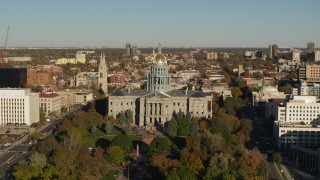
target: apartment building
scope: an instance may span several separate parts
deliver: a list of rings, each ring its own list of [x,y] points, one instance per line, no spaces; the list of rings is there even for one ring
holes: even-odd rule
[[[298,76],[299,80],[306,81],[304,82],[311,83],[320,83],[320,65],[307,65],[305,66],[300,66],[299,69],[299,74]]]

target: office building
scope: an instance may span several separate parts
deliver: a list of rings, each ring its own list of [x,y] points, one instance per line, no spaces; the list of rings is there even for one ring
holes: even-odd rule
[[[280,148],[290,148],[291,145],[308,146],[316,146],[320,145],[320,135],[318,139],[317,134],[320,134],[320,129],[318,126],[320,122],[319,118],[320,114],[320,104],[318,101],[316,96],[295,96],[283,105],[279,105],[277,108],[276,120],[274,123],[274,136],[276,139],[276,145]]]
[[[25,68],[17,68],[13,67],[15,68],[0,68],[0,88],[8,88],[6,87],[13,88],[21,88],[26,87],[27,81],[27,69]]]
[[[294,49],[291,51],[291,57],[292,61],[296,63],[300,62],[300,50]]]
[[[271,45],[269,45],[269,49],[268,54],[269,59],[272,59],[278,56],[278,46],[275,44]]]
[[[27,72],[27,82],[28,86],[37,86],[50,85],[54,85],[55,83],[54,78],[53,80],[52,73],[50,72],[45,71],[41,71],[30,69],[28,69]]]
[[[299,72],[298,76],[299,80],[306,81],[304,82],[311,83],[320,83],[320,65],[307,65],[305,66],[300,66],[299,68]]]
[[[39,94],[40,100],[39,99],[40,107],[47,117],[48,116],[59,115],[61,112],[62,102],[62,98],[59,94],[55,93],[41,93]]]
[[[307,53],[310,54],[313,52],[314,52],[315,48],[315,43],[313,42],[308,42],[307,45]]]
[[[298,88],[298,94],[295,95],[310,96],[315,96],[319,98],[320,98],[320,84],[316,83],[309,83],[309,84],[305,82],[302,82]]]
[[[39,94],[35,93],[31,93],[31,89],[0,88],[0,125],[7,125],[11,124],[20,125],[26,125],[30,126],[31,124],[39,122]]]
[[[168,71],[168,66],[166,58],[161,52],[161,48],[160,46],[158,52],[154,57],[150,72],[147,79],[147,89],[122,89],[116,91],[107,97],[108,108],[107,113],[116,117],[120,112],[124,112],[128,110],[132,110],[135,121],[134,123],[149,130],[154,128],[158,125],[163,126],[165,122],[169,121],[172,117],[172,113],[181,111],[185,114],[189,112],[194,116],[210,118],[212,115],[212,96],[203,92],[192,90],[171,90],[171,77]]]
[[[131,56],[131,44],[130,43],[126,43],[126,56]]]
[[[312,56],[313,61],[315,62],[319,62],[320,60],[320,51],[313,51]]]
[[[218,53],[214,52],[208,52],[207,55],[207,59],[210,60],[217,60],[218,58]]]

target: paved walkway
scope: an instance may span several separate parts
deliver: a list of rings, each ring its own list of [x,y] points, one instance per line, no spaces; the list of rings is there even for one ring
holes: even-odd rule
[[[280,164],[281,169],[282,169],[285,176],[286,176],[288,180],[293,180],[295,179],[291,177],[291,175],[288,170],[287,167],[282,164]]]

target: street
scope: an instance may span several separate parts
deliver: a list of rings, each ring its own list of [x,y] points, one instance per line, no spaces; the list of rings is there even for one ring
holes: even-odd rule
[[[0,151],[3,153],[0,156],[0,179],[8,179],[12,178],[10,177],[12,173],[14,165],[23,161],[27,160],[31,152],[31,148],[32,144],[30,142],[29,144],[29,139],[28,135],[26,135],[18,141]],[[41,133],[49,135],[51,133],[55,126],[56,126],[64,121],[68,115],[73,113],[81,109],[80,107],[79,107],[75,109],[52,120],[52,121],[48,122],[42,127],[39,128],[37,132],[41,132]]]
[[[263,154],[267,156],[267,161],[270,169],[268,179],[273,180],[278,180],[282,179],[281,175],[277,169],[277,168],[273,162],[272,154],[269,152],[272,152],[272,145],[266,142],[265,138],[264,140],[265,134],[264,127],[263,118],[257,116],[257,112],[256,114],[255,112],[253,117],[249,117],[253,120],[253,131],[251,135],[251,139],[252,138],[249,144],[250,147],[252,148],[257,147],[260,151]]]

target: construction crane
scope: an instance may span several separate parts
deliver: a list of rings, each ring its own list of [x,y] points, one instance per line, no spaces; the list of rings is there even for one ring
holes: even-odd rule
[[[5,63],[6,51],[7,46],[8,38],[10,27],[9,25],[7,29],[6,36],[4,46],[2,52],[0,52],[0,65],[3,65]]]

